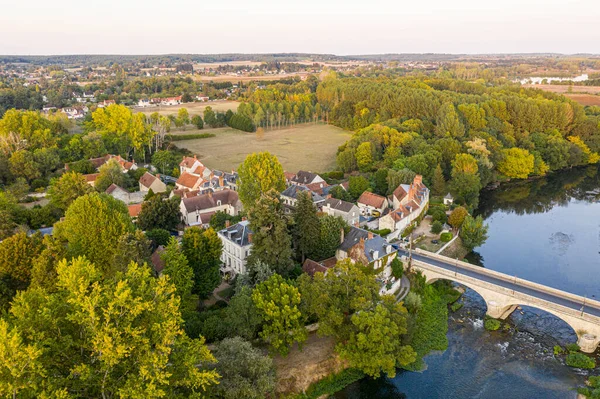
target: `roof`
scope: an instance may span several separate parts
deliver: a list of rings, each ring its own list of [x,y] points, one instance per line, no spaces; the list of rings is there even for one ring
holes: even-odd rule
[[[177,180],[176,184],[192,189],[197,184],[199,180],[202,180],[202,177],[187,172],[183,172]]]
[[[393,195],[396,199],[401,200],[408,194],[409,189],[409,185],[405,184],[401,184],[394,190]]]
[[[150,188],[157,178],[157,177],[153,175],[148,172],[146,172],[140,177],[139,182],[139,183],[148,188]]]
[[[377,208],[384,208],[385,204],[387,200],[385,197],[375,194],[371,192],[365,191],[361,195],[357,202],[363,204]]]
[[[218,200],[223,205],[227,204],[234,205],[238,202],[239,198],[237,192],[227,189],[212,193],[204,194],[189,198],[183,198],[182,201],[185,208],[188,213],[193,212],[211,209],[218,206]]]
[[[312,277],[318,272],[325,273],[331,268],[333,268],[336,264],[338,260],[334,257],[318,262],[307,258],[302,266],[302,270],[306,273]]]
[[[352,203],[347,202],[342,200],[333,198],[329,198],[323,203],[323,207],[330,207],[339,211],[347,213],[350,212],[355,205]]]
[[[346,182],[343,182],[339,184],[344,190],[348,191],[349,187],[349,181],[344,181]]]
[[[307,184],[312,183],[312,182],[315,178],[319,177],[321,177],[316,174],[308,171],[304,171],[300,170],[291,180],[292,181],[301,184]]]
[[[449,193],[443,198],[446,199],[453,199],[453,196]]]
[[[312,197],[313,203],[321,202],[325,199],[318,194],[309,190],[306,186],[292,185],[282,192],[281,195],[290,198],[297,199],[299,192],[309,192]]]
[[[182,160],[179,165],[179,166],[183,166],[187,168],[189,168],[193,167],[194,163],[199,162],[196,157],[197,156],[191,157],[186,157],[184,156]]]
[[[309,184],[306,185],[307,188],[316,193],[320,195],[324,195],[324,189],[330,186],[324,181],[322,182],[318,182]]]
[[[121,187],[113,183],[113,184],[110,185],[105,191],[106,194],[112,194],[114,191],[119,190],[123,192],[128,193],[128,191]]]
[[[99,173],[91,173],[93,174],[88,174],[84,175],[86,182],[95,182],[97,178],[99,175]]]
[[[129,215],[133,218],[138,216],[141,211],[142,207],[142,204],[133,204],[128,206]]]
[[[291,172],[284,172],[285,179],[288,181],[290,181],[296,177],[296,174],[295,174]]]
[[[347,252],[362,240],[364,241],[365,250],[364,253],[369,263],[386,255],[388,250],[393,251],[393,247],[385,239],[378,235],[357,227],[351,227],[349,233],[345,235],[345,238],[339,248],[344,251]],[[373,257],[377,251],[377,258]]]
[[[251,239],[249,235],[253,233],[249,226],[249,222],[246,220],[242,221],[225,229],[219,231],[219,235],[232,242],[238,245],[242,246],[246,246],[251,244]]]

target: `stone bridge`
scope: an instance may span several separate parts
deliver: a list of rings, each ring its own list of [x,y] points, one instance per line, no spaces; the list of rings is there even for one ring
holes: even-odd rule
[[[426,278],[428,284],[440,279],[453,281],[472,289],[484,298],[487,306],[487,315],[499,319],[505,319],[519,306],[528,306],[538,308],[552,314],[566,322],[576,333],[578,337],[578,343],[582,351],[588,353],[594,352],[600,342],[600,302],[518,278],[443,256],[416,249],[410,254],[401,248],[398,253],[407,261],[410,255],[412,268],[421,271]]]

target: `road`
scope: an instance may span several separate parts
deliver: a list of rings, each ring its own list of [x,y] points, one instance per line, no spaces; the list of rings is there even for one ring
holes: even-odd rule
[[[426,263],[446,270],[454,273],[473,278],[527,295],[581,312],[583,303],[548,292],[540,290],[527,286],[520,285],[518,280],[514,283],[514,277],[506,275],[506,279],[499,278],[485,273],[486,268],[481,268],[481,272],[475,270],[464,268],[460,264],[452,262],[445,262],[422,254],[418,254],[413,252],[412,257],[414,260]],[[583,312],[600,318],[600,307],[592,306],[586,304]],[[399,255],[408,257],[408,251],[401,248],[398,251]]]

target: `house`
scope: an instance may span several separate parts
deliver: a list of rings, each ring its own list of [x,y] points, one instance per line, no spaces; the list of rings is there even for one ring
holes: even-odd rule
[[[179,177],[176,182],[176,188],[179,190],[187,190],[189,191],[198,190],[202,184],[204,180],[201,176],[187,172],[183,172]]]
[[[211,170],[207,168],[198,160],[196,155],[193,157],[186,157],[185,155],[179,165],[180,169],[180,174],[186,172],[198,175],[203,177],[207,177],[211,174]]]
[[[443,203],[448,206],[453,204],[454,199],[452,195],[449,192],[443,199]]]
[[[110,105],[116,104],[115,100],[104,100],[98,104],[98,108],[102,108],[106,107]]]
[[[142,207],[142,204],[131,204],[133,205],[129,205],[128,208],[129,215],[133,220],[137,219],[138,216],[141,211]]]
[[[147,172],[139,178],[139,190],[142,192],[149,192],[151,189],[155,193],[162,193],[167,191],[166,185],[160,179],[159,175],[155,176]]]
[[[168,105],[166,106],[173,105],[177,105],[181,104],[182,96],[177,96],[179,97],[170,97],[161,99],[161,105]]]
[[[281,198],[283,202],[285,209],[285,213],[290,213],[295,208],[297,201],[298,195],[302,192],[306,192],[310,193],[313,201],[313,204],[318,207],[326,200],[319,195],[311,191],[305,186],[296,185],[292,184],[281,193]]]
[[[389,266],[392,260],[397,256],[397,252],[393,246],[380,236],[366,230],[352,226],[350,230],[345,236],[342,233],[341,243],[336,252],[336,259],[341,260],[349,258],[354,262],[363,264],[365,266],[370,266],[384,278],[388,278],[391,274],[391,267]]]
[[[161,275],[163,270],[165,266],[165,262],[161,259],[161,255],[165,250],[164,246],[161,245],[160,244],[152,254],[151,257],[151,263],[152,263],[155,274],[157,276]]]
[[[306,259],[302,266],[303,273],[306,273],[312,277],[314,277],[315,273],[320,272],[326,274],[330,268],[336,267],[337,259],[333,257],[318,262],[310,259]]]
[[[129,203],[129,191],[128,191],[113,183],[105,190],[105,193],[113,197],[114,198],[126,203]]]
[[[388,229],[393,232],[387,238],[396,238],[427,209],[429,200],[429,190],[422,182],[421,176],[418,174],[410,185],[401,184],[394,192],[393,199],[394,209],[384,216],[379,219],[379,230]]]
[[[199,94],[195,97],[197,101],[199,101],[204,102],[209,101],[209,97],[202,94]]]
[[[286,181],[286,185],[288,185],[292,184],[292,178],[293,180],[296,176],[297,175],[291,172],[288,172],[284,171],[284,176]]]
[[[291,184],[300,185],[306,185],[314,183],[320,183],[325,181],[320,176],[314,173],[307,171],[300,171],[290,180]]]
[[[203,194],[188,198],[182,198],[180,208],[185,223],[190,226],[199,225],[208,225],[211,216],[216,212],[221,211],[233,216],[237,215],[241,209],[241,202],[236,191],[226,189],[224,190]]]
[[[330,185],[324,181],[322,182],[318,182],[305,185],[309,190],[322,196],[327,195],[326,192],[328,192],[327,189]]]
[[[361,195],[357,202],[357,204],[360,210],[362,215],[368,216],[371,215],[375,216],[380,216],[388,206],[388,201],[386,197],[370,192],[366,191],[361,194]],[[377,215],[376,212],[380,213]]]
[[[87,183],[93,187],[95,186],[95,184],[96,180],[99,175],[99,173],[94,173],[92,174],[88,174],[84,175],[85,178]]]
[[[121,166],[123,173],[127,173],[130,170],[136,170],[138,165],[133,162],[127,161],[120,156],[108,154],[104,156],[96,158],[90,158],[89,161],[96,170],[97,170],[111,159],[115,159]],[[65,163],[65,168],[68,172],[69,168],[69,165]]]
[[[224,274],[236,275],[246,273],[246,269],[247,259],[250,253],[252,245],[252,237],[253,233],[250,228],[248,220],[244,220],[230,227],[229,222],[227,220],[225,229],[219,231],[218,235],[222,242],[223,246],[221,257],[222,264],[221,271]]]
[[[335,216],[339,216],[343,218],[350,226],[358,226],[360,217],[360,209],[356,205],[339,199],[329,198],[324,201],[322,205],[322,212],[328,215]]]
[[[140,107],[148,107],[152,105],[150,99],[146,99],[148,98],[144,99],[140,99],[138,102],[137,106]]]

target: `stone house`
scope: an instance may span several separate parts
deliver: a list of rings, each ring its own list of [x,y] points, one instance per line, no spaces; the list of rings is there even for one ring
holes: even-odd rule
[[[393,198],[394,210],[379,219],[379,229],[389,229],[392,233],[388,238],[396,238],[414,221],[427,209],[429,201],[429,190],[422,182],[422,177],[418,174],[410,185],[401,185],[393,192]]]
[[[321,183],[325,182],[323,178],[316,174],[308,171],[299,171],[297,174],[290,178],[290,183],[296,185],[307,185],[317,183]]]
[[[343,218],[350,226],[358,226],[360,219],[360,210],[356,205],[339,199],[330,198],[325,200],[322,204],[322,212],[328,215],[335,216],[339,216]]]
[[[252,246],[252,233],[247,220],[243,220],[235,225],[230,226],[227,220],[225,229],[221,230],[217,233],[222,242],[223,246],[221,257],[222,264],[221,271],[224,274],[229,274],[233,276],[239,274],[245,274],[247,271],[247,259],[250,253]]]
[[[388,201],[386,197],[370,192],[366,191],[361,194],[361,195],[357,202],[358,207],[360,210],[362,215],[367,216],[380,216],[388,206]],[[379,213],[379,215],[374,215],[375,211]]]
[[[336,259],[341,260],[349,258],[353,261],[373,268],[382,278],[386,279],[391,276],[391,262],[397,255],[396,249],[382,237],[366,230],[352,226],[347,235],[342,235],[340,245],[336,251]]]
[[[167,191],[167,186],[160,179],[159,175],[155,176],[147,172],[139,178],[139,190],[142,192],[148,192],[151,190],[155,193],[162,193]]]
[[[237,192],[228,189],[214,192],[210,191],[206,194],[203,194],[188,198],[182,198],[180,205],[180,209],[183,217],[184,223],[190,226],[200,225],[207,226],[213,214],[219,211],[221,211],[233,216],[238,215],[242,207]]]
[[[281,197],[284,207],[284,211],[290,214],[295,207],[297,202],[298,196],[301,192],[307,192],[311,194],[314,206],[319,207],[326,200],[316,193],[310,190],[306,186],[296,185],[292,184],[281,193]]]

